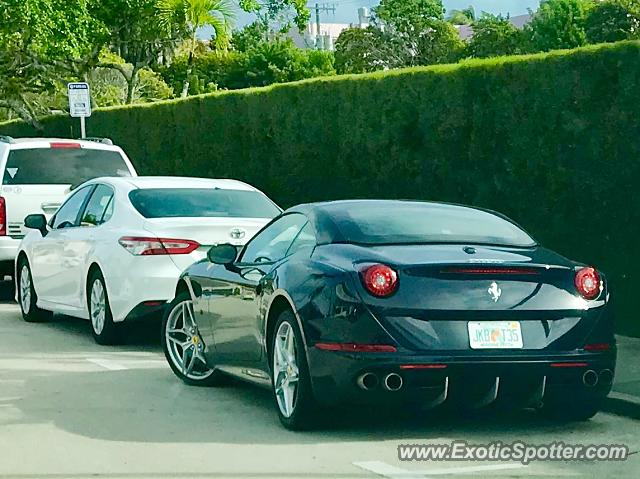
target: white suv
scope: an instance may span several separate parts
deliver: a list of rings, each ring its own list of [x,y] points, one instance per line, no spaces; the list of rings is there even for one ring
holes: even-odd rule
[[[42,138],[15,139],[5,136],[0,136],[0,282],[5,275],[14,275],[14,262],[20,242],[25,234],[24,219],[27,215],[41,213],[48,217],[52,216],[73,188],[90,179],[103,176],[137,176],[135,169],[121,148],[114,146],[109,139],[77,140]]]

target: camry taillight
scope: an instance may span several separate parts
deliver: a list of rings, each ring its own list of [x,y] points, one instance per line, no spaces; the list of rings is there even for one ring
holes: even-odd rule
[[[365,267],[361,272],[362,280],[367,290],[374,296],[383,297],[389,296],[396,291],[398,284],[398,276],[396,271],[387,265],[378,264]]]
[[[155,238],[151,237],[123,237],[119,239],[119,244],[134,256],[159,255],[173,255],[188,254],[194,251],[200,246],[197,242],[191,240],[179,239]]]
[[[574,280],[575,285],[578,292],[584,299],[595,299],[600,294],[602,287],[602,282],[599,273],[593,267],[586,267],[577,271]]]
[[[6,236],[7,234],[7,221],[6,206],[6,202],[5,198],[1,197],[0,198],[0,236]]]

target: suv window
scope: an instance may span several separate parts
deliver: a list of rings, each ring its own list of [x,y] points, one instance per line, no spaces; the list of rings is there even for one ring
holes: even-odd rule
[[[53,229],[59,229],[76,226],[79,214],[89,194],[95,186],[93,184],[80,189],[71,196],[61,207],[53,218],[51,224]]]
[[[112,202],[114,193],[111,187],[101,184],[99,184],[94,190],[88,203],[82,215],[80,226],[98,226],[106,222],[111,217],[112,209],[110,206]]]
[[[2,181],[2,185],[23,185],[46,184],[78,185],[90,179],[105,176],[132,176],[120,152],[85,148],[39,148],[12,150],[9,154]]]
[[[308,221],[304,215],[297,213],[282,216],[278,219],[260,233],[249,242],[244,251],[240,260],[244,263],[274,262],[284,258],[294,240]]]

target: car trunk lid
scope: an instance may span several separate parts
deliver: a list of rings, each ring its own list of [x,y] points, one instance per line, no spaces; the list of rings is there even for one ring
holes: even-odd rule
[[[577,292],[574,284],[575,264],[561,256],[543,248],[518,248],[471,245],[409,245],[366,248],[368,252],[358,257],[370,257],[372,262],[386,263],[398,271],[398,289],[391,297],[377,298],[368,293],[359,280],[360,294],[374,315],[395,338],[403,338],[416,349],[461,350],[478,353],[469,335],[476,334],[470,322],[500,322],[506,328],[508,322],[515,322],[524,342],[510,351],[551,349],[564,350],[580,347],[602,313],[606,293],[594,301],[584,300]],[[364,265],[356,264],[356,269]]]
[[[397,294],[383,300],[373,299],[374,303],[394,307],[408,306],[436,315],[440,312],[460,311],[460,313],[498,311],[579,309],[584,307],[584,303],[577,295],[573,284],[574,272],[573,263],[558,255],[542,248],[519,248],[492,246],[466,245],[396,245],[365,248],[372,261],[388,264],[398,271],[399,285]]]
[[[270,221],[269,219],[255,218],[216,218],[197,217],[195,218],[161,218],[145,219],[144,228],[158,238],[195,240],[200,246],[190,254],[176,255],[170,256],[179,269],[183,270],[195,262],[205,258],[208,250],[212,245],[220,243],[229,243],[239,247],[243,246],[265,225]]]

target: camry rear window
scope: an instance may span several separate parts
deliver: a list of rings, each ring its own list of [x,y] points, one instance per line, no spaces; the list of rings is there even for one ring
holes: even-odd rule
[[[106,176],[132,176],[121,154],[115,151],[79,148],[38,148],[13,150],[9,154],[3,177],[3,185],[24,185],[47,184],[78,185],[89,179]]]
[[[192,217],[224,217],[247,218],[272,218],[280,214],[278,207],[262,194],[255,191],[231,190],[214,188],[182,189],[162,189],[138,189],[129,193],[129,197],[132,204],[140,214],[147,218]]]
[[[460,206],[440,204],[412,202],[370,202],[350,205],[339,210],[331,211],[331,215],[339,230],[343,241],[361,244],[461,243],[484,244],[525,247],[536,245],[535,241],[525,232],[513,223],[492,213]]]

